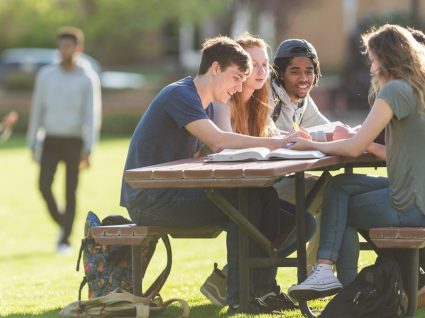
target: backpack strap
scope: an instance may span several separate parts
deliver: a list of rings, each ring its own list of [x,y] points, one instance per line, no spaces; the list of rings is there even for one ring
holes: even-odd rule
[[[185,300],[177,298],[172,298],[164,302],[159,306],[161,307],[155,307],[151,306],[149,310],[153,313],[164,310],[166,307],[173,303],[178,302],[181,306],[183,312],[182,313],[178,318],[188,318],[190,313],[190,309],[188,304]]]
[[[150,306],[142,303],[140,303],[135,305],[136,310],[136,314],[135,318],[148,318],[150,313]]]
[[[168,277],[170,273],[172,265],[172,253],[171,246],[169,238],[167,234],[163,235],[161,238],[163,242],[166,249],[167,257],[167,262],[165,267],[148,289],[141,296],[146,297],[150,299],[154,299],[159,293]]]
[[[78,255],[76,267],[76,271],[79,271],[80,264],[84,248],[85,248],[87,244],[86,239],[87,238],[83,238],[81,241],[81,243]]]

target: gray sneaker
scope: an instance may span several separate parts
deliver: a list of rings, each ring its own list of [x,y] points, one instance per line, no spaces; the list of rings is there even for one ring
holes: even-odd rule
[[[217,263],[214,263],[214,267],[213,271],[203,284],[200,289],[201,293],[211,301],[215,305],[220,307],[224,307],[227,303],[226,299],[227,293],[227,276],[225,272],[219,269]]]
[[[332,270],[332,266],[324,264],[317,264],[313,266],[313,270],[306,279],[305,281],[297,285],[293,285],[288,289],[288,293],[290,297],[299,301],[306,301],[314,299],[321,298],[335,294],[343,287],[339,280],[335,276]]]

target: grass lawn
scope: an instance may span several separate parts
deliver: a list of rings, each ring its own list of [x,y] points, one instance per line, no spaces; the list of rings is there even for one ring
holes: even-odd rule
[[[72,237],[73,253],[69,256],[56,255],[55,246],[59,231],[49,217],[37,188],[38,167],[31,159],[30,153],[25,146],[23,137],[15,136],[0,147],[0,168],[1,174],[0,211],[0,317],[30,317],[49,318],[58,317],[58,309],[77,299],[79,285],[84,273],[75,271],[78,250],[83,231],[84,221],[87,211],[91,210],[98,214],[101,218],[112,213],[127,215],[127,211],[119,206],[119,197],[122,171],[128,145],[129,138],[102,140],[93,153],[91,169],[82,172],[78,190],[77,216]],[[212,269],[215,261],[221,266],[225,264],[225,235],[221,234],[216,240],[173,240],[174,264],[169,278],[162,292],[163,298],[179,297],[188,301],[191,308],[191,318],[226,316],[225,309],[221,310],[214,306],[199,292],[199,288]],[[278,280],[284,291],[296,281],[295,268],[279,269]],[[161,246],[152,260],[148,273],[148,280],[162,269],[165,253]],[[55,191],[63,198],[63,167],[60,167],[54,185]],[[362,252],[360,267],[374,263],[375,257],[372,252]],[[172,307],[157,317],[176,317],[179,312],[177,307]],[[310,302],[313,307],[323,308],[327,301]],[[283,314],[286,317],[302,317],[299,311]],[[383,174],[384,170],[378,169],[372,173]],[[417,314],[416,317],[425,317],[425,311]],[[82,291],[85,298],[87,291]]]

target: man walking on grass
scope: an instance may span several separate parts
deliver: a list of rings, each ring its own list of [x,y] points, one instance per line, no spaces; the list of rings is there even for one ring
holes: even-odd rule
[[[60,63],[46,66],[38,73],[35,86],[31,116],[27,136],[28,145],[36,160],[37,136],[41,133],[45,133],[40,161],[40,167],[39,188],[46,203],[49,212],[54,221],[60,228],[60,234],[57,244],[57,253],[67,254],[70,250],[70,237],[76,210],[76,192],[80,167],[88,167],[90,163],[89,159],[94,145],[98,138],[101,119],[101,100],[100,81],[95,71],[78,59],[78,55],[83,49],[84,36],[82,31],[73,27],[64,27],[59,29],[57,37],[59,51],[61,59]],[[65,208],[60,210],[52,191],[52,184],[59,161],[66,163]]]

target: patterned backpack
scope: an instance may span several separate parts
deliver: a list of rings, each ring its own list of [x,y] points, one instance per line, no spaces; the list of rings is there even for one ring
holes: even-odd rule
[[[84,235],[78,257],[76,270],[79,271],[79,267],[82,255],[85,275],[80,285],[78,299],[81,300],[81,292],[85,284],[88,283],[88,298],[91,299],[103,296],[119,288],[124,291],[133,292],[131,246],[113,245],[100,245],[92,238],[90,228],[95,227],[109,225],[114,225],[131,224],[131,221],[119,215],[111,215],[100,221],[96,214],[92,212],[88,212],[85,224]],[[166,266],[149,288],[144,292],[142,296],[152,299],[159,296],[159,292],[169,275],[171,268],[171,248],[168,236],[163,236],[162,239],[167,252],[167,262]],[[152,238],[150,239],[145,239],[141,248],[142,277],[143,277],[155,250],[158,238]]]

